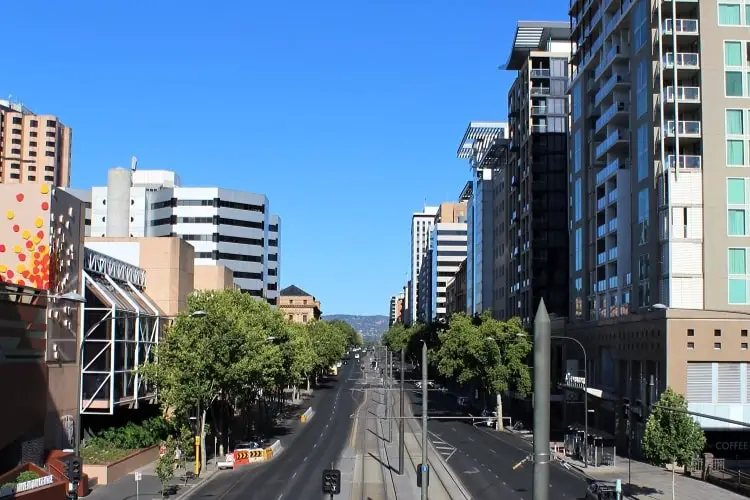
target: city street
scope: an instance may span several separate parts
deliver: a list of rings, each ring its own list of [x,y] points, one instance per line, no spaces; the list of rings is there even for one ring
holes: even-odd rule
[[[499,496],[515,499],[532,499],[532,464],[528,463],[513,471],[513,466],[532,453],[531,444],[515,436],[480,426],[473,427],[470,420],[429,420],[428,430],[433,444],[475,499],[495,498]],[[554,462],[550,468],[550,488],[554,493],[554,498],[583,498],[587,484],[584,477],[574,471],[569,471]],[[455,398],[439,391],[429,391],[428,414],[442,416],[459,415]],[[417,415],[421,415],[421,392],[415,389],[409,393],[413,411]],[[410,383],[406,389],[414,388]]]
[[[329,378],[327,385],[315,390],[312,406],[316,413],[313,418],[284,444],[285,448],[281,455],[265,464],[247,466],[241,469],[220,473],[210,482],[189,497],[193,499],[232,500],[259,498],[274,500],[288,499],[303,500],[323,498],[321,487],[321,472],[337,461],[341,450],[346,446],[352,421],[350,417],[358,405],[358,392],[349,390],[354,386],[354,380],[360,372],[355,362],[342,367],[338,376]]]

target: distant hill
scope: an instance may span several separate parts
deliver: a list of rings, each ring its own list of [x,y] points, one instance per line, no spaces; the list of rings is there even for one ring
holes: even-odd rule
[[[328,320],[342,320],[351,325],[354,329],[360,333],[364,340],[369,337],[379,338],[384,332],[388,330],[388,316],[382,315],[373,315],[367,316],[339,314],[326,315],[321,319]]]

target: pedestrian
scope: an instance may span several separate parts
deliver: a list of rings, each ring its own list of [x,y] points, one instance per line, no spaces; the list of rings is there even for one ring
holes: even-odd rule
[[[182,451],[180,445],[177,445],[177,446],[175,450],[174,460],[175,460],[174,466],[175,470],[179,468],[180,466],[180,462],[182,458]]]

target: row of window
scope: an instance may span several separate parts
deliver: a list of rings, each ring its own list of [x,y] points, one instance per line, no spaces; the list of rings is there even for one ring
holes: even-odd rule
[[[12,124],[17,125],[21,125],[23,121],[21,116],[14,116],[12,120]],[[51,128],[55,128],[58,123],[54,120],[46,120],[46,126]],[[34,119],[29,121],[29,126],[32,128],[37,128],[39,124],[38,120]]]
[[[231,219],[217,216],[207,217],[179,217],[174,215],[159,219],[155,219],[150,222],[150,227],[156,227],[164,225],[187,224],[201,224],[224,225],[228,225],[247,228],[260,229],[264,229],[264,222],[259,222]]]
[[[727,97],[745,97],[750,96],[750,42],[742,41],[724,41],[725,93]]]
[[[747,0],[724,0],[718,5],[719,13],[719,26],[750,26],[750,2]]]
[[[189,206],[191,207],[202,206],[218,208],[228,208],[263,213],[266,206],[227,201],[218,198],[210,199],[199,199],[195,200],[170,198],[172,199],[151,203],[151,209],[159,209],[163,208]]]

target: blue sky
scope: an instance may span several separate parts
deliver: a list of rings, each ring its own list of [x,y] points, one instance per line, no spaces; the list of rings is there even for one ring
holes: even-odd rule
[[[455,158],[457,145],[469,120],[505,119],[506,97],[512,75],[496,68],[506,61],[517,20],[567,20],[567,0],[498,1],[394,0],[255,1],[126,0],[23,0],[2,6],[4,44],[0,96],[12,95],[37,113],[52,113],[73,128],[73,186],[104,185],[108,167],[128,165],[131,154],[139,157],[139,167],[177,170],[185,185],[209,185],[267,193],[272,211],[282,216],[282,287],[294,283],[320,298],[325,313],[387,314],[388,299],[404,284],[409,264],[410,215],[424,205],[454,199],[470,176],[466,162]]]

